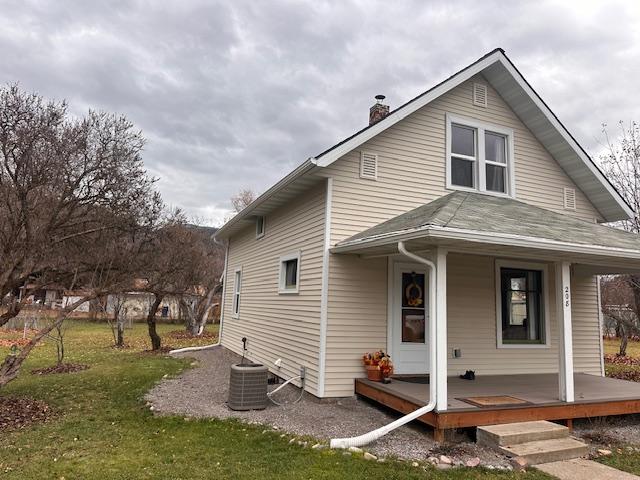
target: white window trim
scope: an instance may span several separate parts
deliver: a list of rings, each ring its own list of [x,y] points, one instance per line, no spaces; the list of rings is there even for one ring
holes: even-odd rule
[[[514,130],[473,119],[446,113],[446,133],[445,137],[446,149],[446,189],[474,192],[503,197],[516,198],[514,156]],[[451,140],[452,136],[451,131],[452,123],[476,129],[476,157],[467,157],[468,161],[474,159],[475,167],[474,177],[476,188],[453,185],[451,181]],[[507,177],[505,183],[507,189],[506,193],[490,191],[486,189],[486,175],[485,164],[504,166],[500,163],[485,160],[485,148],[484,134],[485,130],[506,136],[506,146],[507,152],[506,173]],[[456,157],[464,158],[467,156],[455,154]]]
[[[257,216],[256,219],[256,239],[260,239],[260,238],[264,237],[266,229],[266,217],[264,216]],[[258,229],[258,218],[262,218],[262,230],[261,233]]]
[[[550,340],[551,333],[550,324],[550,312],[549,303],[550,299],[549,295],[550,291],[549,284],[548,265],[540,263],[535,263],[496,259],[495,264],[495,281],[496,303],[496,317],[497,349],[531,349],[550,348],[551,343]],[[501,286],[501,268],[511,268],[542,271],[543,317],[544,339],[544,343],[536,344],[524,344],[503,343],[502,334],[502,309]]]
[[[234,270],[234,279],[232,297],[232,317],[238,319],[240,312],[240,302],[241,296],[242,280],[243,274],[242,267],[239,267]],[[238,273],[240,273],[240,282],[237,281],[238,277]]]
[[[301,259],[301,251],[297,251],[281,256],[279,260],[279,283],[278,294],[299,294],[300,279]],[[297,260],[296,283],[295,288],[285,288],[286,273],[285,268],[285,262],[295,259]]]

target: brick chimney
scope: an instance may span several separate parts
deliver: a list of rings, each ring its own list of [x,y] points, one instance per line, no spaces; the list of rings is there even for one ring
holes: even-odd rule
[[[373,125],[383,119],[388,115],[390,110],[389,106],[382,103],[385,98],[385,95],[375,95],[376,103],[370,108],[369,119],[369,125]]]

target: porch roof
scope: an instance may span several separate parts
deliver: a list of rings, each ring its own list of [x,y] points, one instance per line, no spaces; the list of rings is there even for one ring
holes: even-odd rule
[[[413,242],[415,247],[452,243],[470,242],[575,254],[581,256],[594,256],[602,259],[609,258],[624,259],[627,267],[640,271],[640,235],[562,214],[524,203],[510,198],[469,192],[456,191],[343,240],[334,246],[332,253],[383,253],[399,241]]]

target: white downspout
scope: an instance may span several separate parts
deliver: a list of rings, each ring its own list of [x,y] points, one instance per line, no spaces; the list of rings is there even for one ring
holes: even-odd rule
[[[201,346],[188,347],[172,350],[168,354],[174,354],[188,352],[199,351],[219,346],[221,342],[224,318],[225,298],[227,281],[226,283],[228,257],[229,245],[228,241],[225,251],[225,257],[224,268],[222,277],[223,287],[221,294],[220,323],[219,327],[218,340],[213,344]]]
[[[407,251],[403,242],[401,240],[398,244],[398,251],[405,256],[419,263],[426,265],[429,269],[429,346],[430,368],[430,394],[428,404],[384,426],[365,434],[351,438],[331,439],[330,444],[330,448],[341,448],[358,447],[366,445],[376,440],[397,428],[406,424],[435,409],[436,403],[437,385],[436,376],[438,375],[436,349],[436,267],[434,263],[424,258]]]

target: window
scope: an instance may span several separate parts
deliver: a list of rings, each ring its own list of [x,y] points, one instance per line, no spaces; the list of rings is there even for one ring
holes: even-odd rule
[[[265,232],[265,217],[263,216],[257,216],[256,219],[256,238],[258,239],[264,236]]]
[[[447,187],[456,189],[471,190],[494,194],[515,196],[513,178],[512,145],[513,135],[511,131],[498,127],[483,124],[475,120],[458,118],[447,114]]]
[[[233,307],[233,317],[237,318],[239,317],[240,299],[241,293],[242,273],[242,269],[236,269],[235,272],[234,285],[232,309]]]
[[[548,346],[547,330],[546,286],[546,269],[545,265],[521,264],[505,264],[497,261],[496,272],[497,283],[498,347]]]
[[[298,293],[299,287],[300,261],[300,252],[295,253],[283,256],[280,259],[279,293]]]

